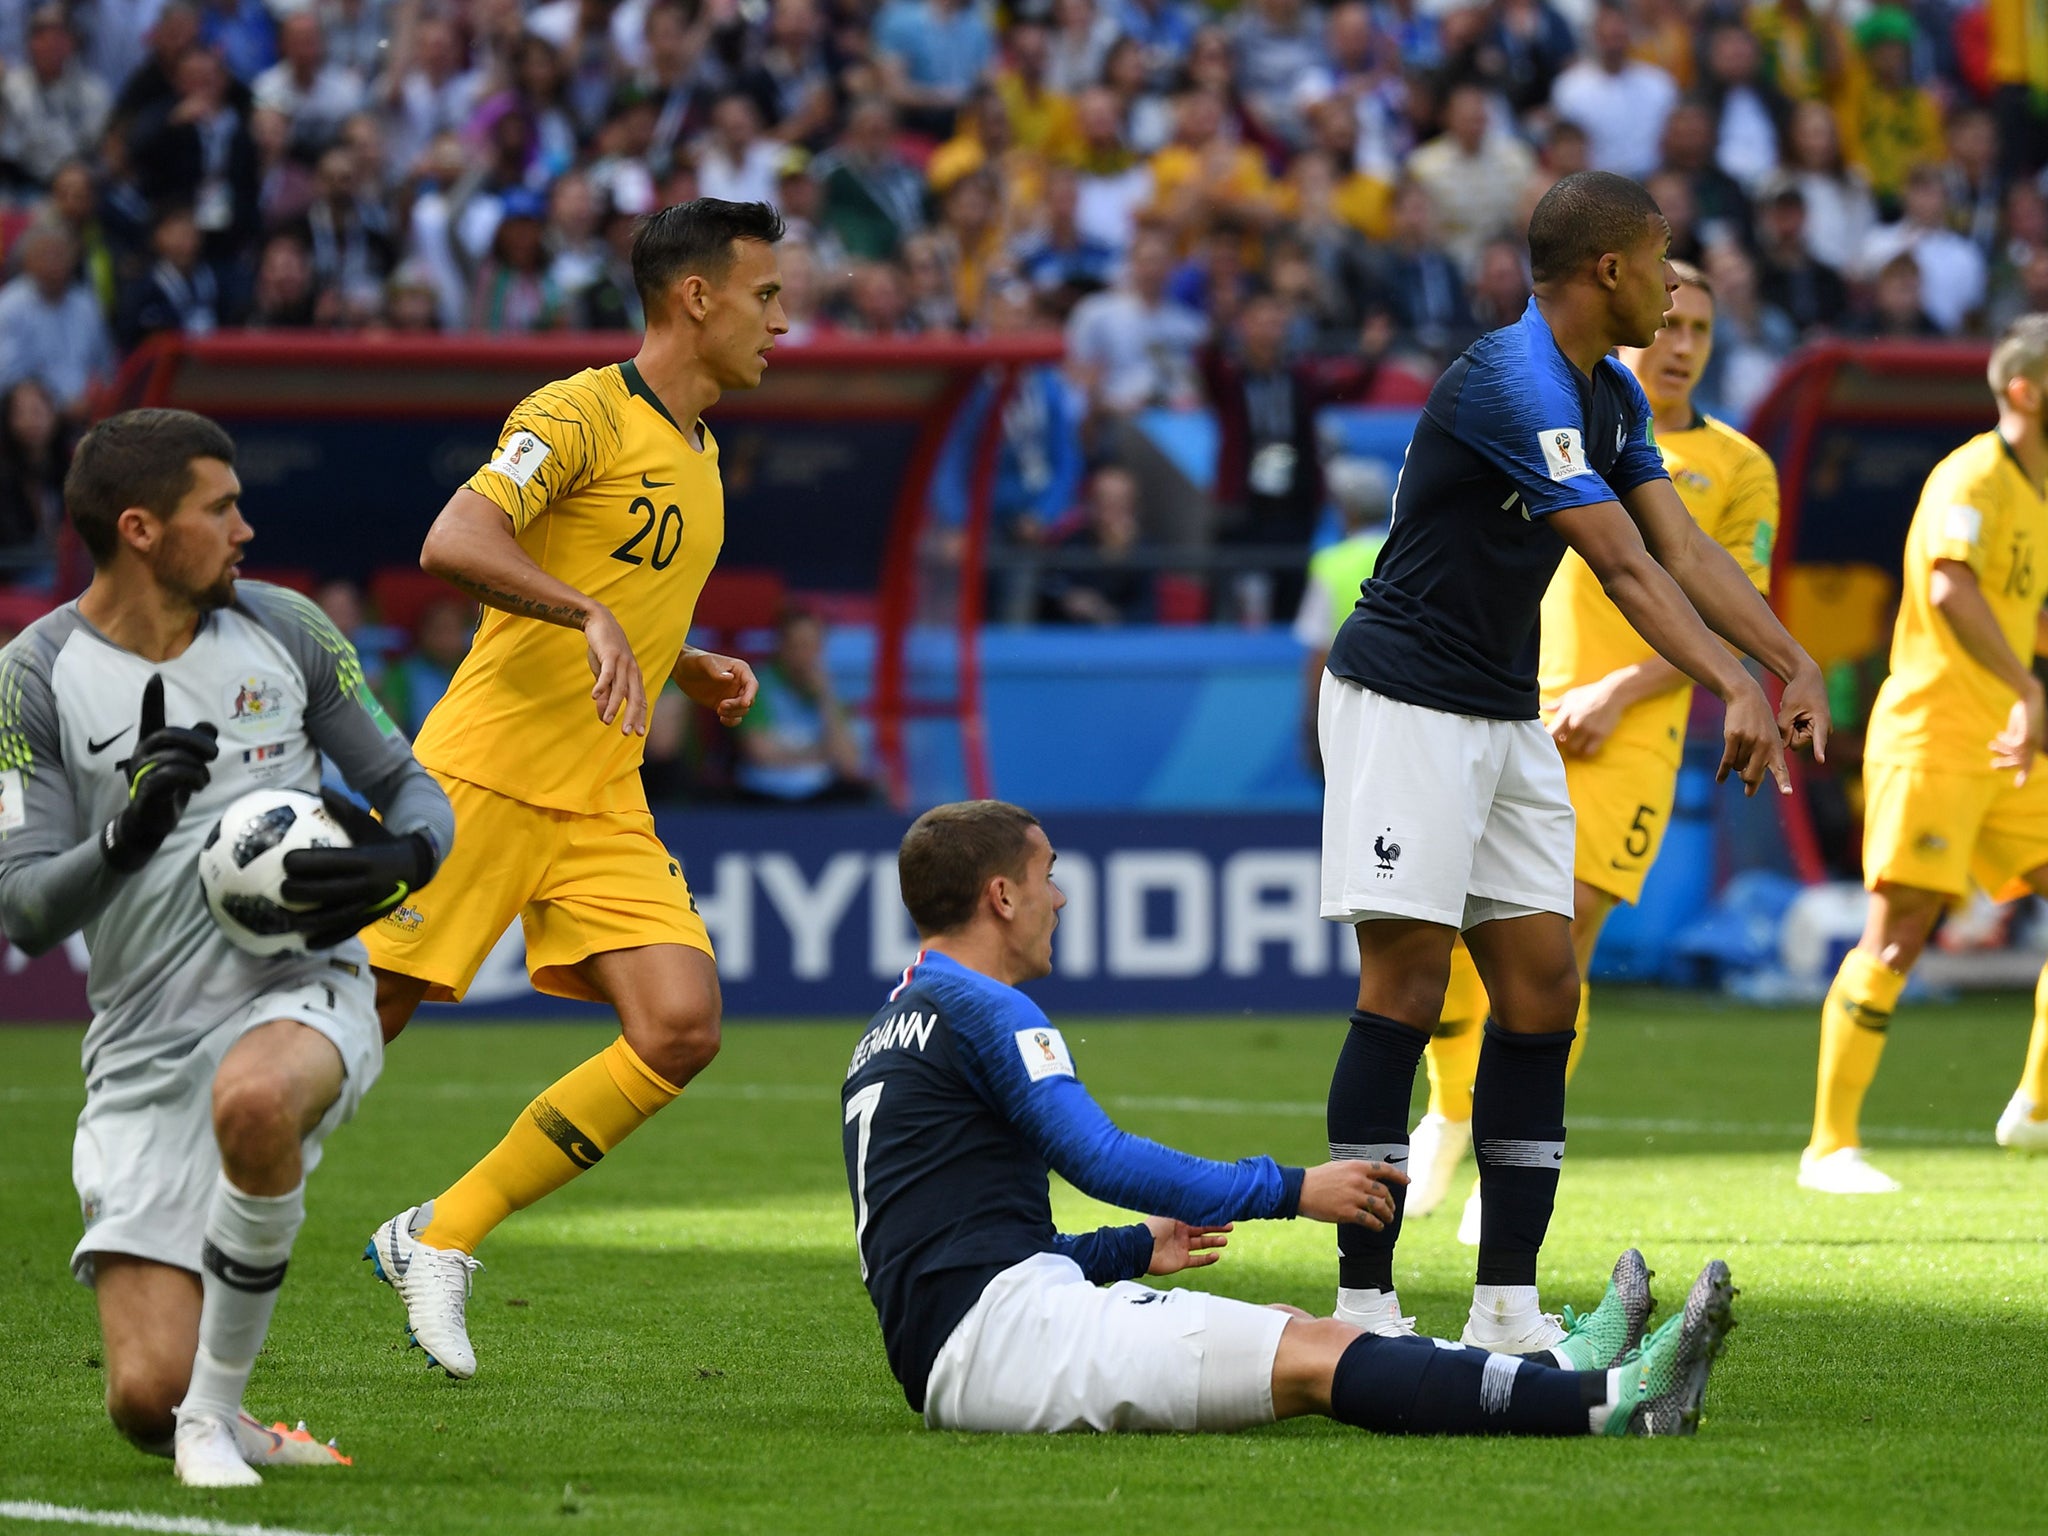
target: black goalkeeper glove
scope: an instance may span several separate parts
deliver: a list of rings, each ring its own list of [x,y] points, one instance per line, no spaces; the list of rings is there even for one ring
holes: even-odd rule
[[[391,911],[432,878],[439,860],[429,840],[418,832],[399,837],[337,790],[325,788],[320,796],[327,811],[351,835],[352,848],[301,849],[286,854],[283,865],[286,877],[279,891],[285,903],[309,908],[298,915],[292,927],[304,935],[308,948],[325,949],[339,944]]]
[[[179,823],[192,796],[205,787],[211,778],[208,766],[218,755],[216,726],[206,721],[185,729],[165,726],[165,689],[161,674],[153,674],[144,689],[135,753],[116,765],[128,782],[129,803],[103,827],[99,845],[108,864],[121,873],[133,873],[147,863]]]

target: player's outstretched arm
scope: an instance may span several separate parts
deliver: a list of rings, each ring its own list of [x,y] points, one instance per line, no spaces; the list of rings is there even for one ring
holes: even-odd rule
[[[1785,685],[1778,714],[1781,733],[1787,751],[1810,743],[1817,759],[1823,759],[1830,720],[1824,679],[1817,665],[1791,637],[1740,563],[1693,520],[1669,480],[1648,480],[1621,495],[1622,504],[1637,524],[1650,554],[1668,571],[1706,626],[1777,675]]]
[[[1780,728],[1759,685],[1709,630],[1670,573],[1650,553],[1636,524],[1617,500],[1564,508],[1549,514],[1553,527],[1587,563],[1629,622],[1660,654],[1724,702],[1724,754],[1716,778],[1734,773],[1752,795],[1767,774],[1775,778],[1782,793],[1791,792]],[[1826,718],[1823,706],[1820,731],[1824,740]]]
[[[518,543],[510,516],[478,492],[465,487],[457,489],[429,529],[420,557],[422,569],[462,589],[483,604],[519,616],[582,631],[594,680],[592,696],[603,724],[618,723],[625,734],[646,734],[648,707],[643,678],[624,631],[606,607],[542,569]]]

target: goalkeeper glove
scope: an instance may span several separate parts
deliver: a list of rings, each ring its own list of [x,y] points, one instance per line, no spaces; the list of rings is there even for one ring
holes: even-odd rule
[[[288,905],[305,908],[292,924],[312,949],[332,948],[399,906],[411,892],[425,885],[434,874],[439,859],[430,841],[420,832],[399,836],[334,788],[325,788],[320,796],[327,811],[351,835],[353,847],[298,849],[285,855],[281,896]]]
[[[128,782],[128,804],[101,829],[100,848],[107,863],[121,873],[133,873],[147,863],[179,823],[192,796],[210,782],[209,764],[218,756],[215,725],[204,721],[186,729],[165,726],[165,688],[161,674],[153,674],[144,689],[135,754],[116,765]]]

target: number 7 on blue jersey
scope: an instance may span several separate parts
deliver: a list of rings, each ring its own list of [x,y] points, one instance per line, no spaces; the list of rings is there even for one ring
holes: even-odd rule
[[[865,1252],[864,1239],[868,1218],[866,1161],[870,1144],[872,1123],[887,1081],[876,1081],[852,1095],[846,1102],[843,1124],[858,1122],[855,1164],[856,1244],[860,1259],[862,1280],[868,1279],[868,1263]]]

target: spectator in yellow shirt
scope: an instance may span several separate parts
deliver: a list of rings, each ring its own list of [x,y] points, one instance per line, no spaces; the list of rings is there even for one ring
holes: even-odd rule
[[[1253,229],[1263,229],[1278,216],[1278,196],[1262,154],[1225,133],[1225,102],[1214,91],[1196,88],[1183,93],[1176,103],[1175,139],[1151,158],[1155,209],[1184,235],[1219,217],[1233,219]]]
[[[1916,35],[1915,23],[1904,9],[1888,4],[1874,10],[1856,27],[1856,40],[1861,56],[1838,110],[1842,144],[1849,163],[1862,171],[1886,216],[1896,215],[1909,171],[1922,164],[1938,164],[1945,158],[1941,116],[1933,97],[1911,79],[1911,51]]]
[[[1047,81],[1050,36],[1042,21],[1019,19],[1006,34],[1005,63],[995,76],[995,89],[1007,113],[1014,144],[1053,160],[1073,161],[1081,145],[1074,100],[1050,88]]]

